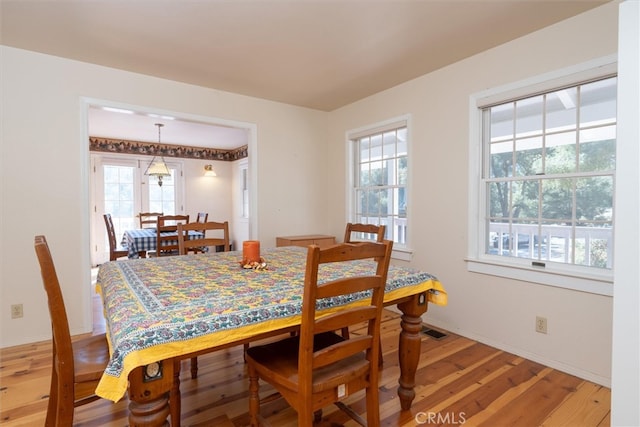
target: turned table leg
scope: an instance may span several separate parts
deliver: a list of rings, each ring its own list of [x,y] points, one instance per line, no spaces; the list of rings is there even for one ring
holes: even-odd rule
[[[414,295],[409,301],[398,304],[398,308],[402,311],[401,322],[401,330],[399,340],[399,357],[400,373],[398,393],[400,400],[402,410],[409,410],[415,395],[415,377],[420,356],[421,340],[420,332],[422,328],[422,322],[421,315],[427,311],[427,306],[426,293]]]
[[[132,371],[129,376],[129,423],[130,427],[164,427],[169,425],[168,418],[170,414],[170,408],[169,401],[170,391],[174,382],[174,363],[171,359],[155,364],[137,368]]]

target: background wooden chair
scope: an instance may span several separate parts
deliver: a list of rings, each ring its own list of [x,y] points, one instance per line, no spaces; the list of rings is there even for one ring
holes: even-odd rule
[[[163,212],[140,212],[139,214],[140,228],[156,228],[158,217],[163,216]]]
[[[223,252],[230,251],[229,229],[227,220],[224,222],[214,222],[179,224],[177,226],[177,231],[179,238],[179,255],[186,255],[190,251],[195,253],[199,252],[203,252],[202,247],[211,247],[215,249],[219,246],[223,246]],[[191,359],[191,375],[192,379],[197,378],[198,366],[197,356]],[[188,231],[196,231],[203,232],[206,236],[202,239],[189,239]],[[207,237],[207,231],[222,231],[222,237]]]
[[[312,426],[312,418],[319,420],[322,408],[332,402],[362,425],[365,421],[339,401],[362,388],[366,390],[367,421],[369,426],[379,426],[378,375],[378,348],[380,337],[380,321],[386,280],[392,248],[391,240],[382,243],[369,243],[343,244],[323,249],[315,245],[309,246],[306,267],[301,326],[299,335],[264,345],[251,347],[246,352],[249,374],[249,388],[250,422],[252,426],[258,426],[260,400],[259,393],[259,377],[271,384],[298,413],[298,427]],[[321,264],[371,258],[377,262],[376,272],[368,276],[346,277],[318,284],[318,272]],[[337,297],[371,289],[369,304],[346,308],[320,318],[316,318],[316,299]],[[359,324],[367,322],[366,334],[345,338],[333,332],[345,326]]]
[[[99,399],[95,394],[95,390],[109,360],[109,353],[107,341],[104,334],[88,337],[72,342],[68,322],[64,301],[54,264],[45,236],[36,236],[34,245],[41,271],[42,279],[47,296],[52,326],[53,350],[53,365],[49,398],[45,426],[73,426],[74,408]]]
[[[385,225],[366,224],[358,223],[347,223],[345,230],[344,243],[351,243],[359,241],[369,241],[374,240],[378,242],[382,242],[384,238],[386,229]],[[343,337],[349,337],[349,331],[347,327],[342,330]],[[379,361],[381,365],[383,361],[382,355],[382,351],[380,348],[380,357]],[[356,240],[353,239],[353,233],[356,233]]]
[[[197,213],[196,222],[199,223],[206,223],[208,219],[208,213],[203,212],[199,212]]]
[[[156,256],[179,255],[179,241],[182,239],[178,235],[177,224],[189,224],[189,215],[163,215],[158,218],[156,230]]]
[[[115,233],[115,229],[113,223],[111,215],[107,213],[103,215],[107,231],[110,251],[110,261],[114,261],[120,258],[124,257],[128,257],[128,249],[125,247],[118,244]],[[139,253],[140,257],[145,257],[146,253],[144,251]]]
[[[374,240],[378,242],[382,242],[385,236],[386,229],[385,225],[366,224],[356,223],[347,223],[345,231],[344,242],[347,243],[351,243],[357,241],[369,241]],[[353,240],[353,233],[357,233],[357,239]]]
[[[180,238],[179,243],[179,254],[184,255],[190,251],[195,252],[202,252],[202,247],[211,247],[215,250],[218,246],[222,246],[224,252],[230,251],[229,225],[227,221],[223,222],[215,222],[181,224],[178,224],[177,231]],[[189,239],[188,232],[190,231],[202,232],[205,236],[203,239]],[[211,237],[211,232],[220,231],[223,236],[215,237]]]

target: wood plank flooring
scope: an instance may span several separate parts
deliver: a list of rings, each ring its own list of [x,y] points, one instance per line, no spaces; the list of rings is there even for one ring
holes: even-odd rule
[[[417,373],[416,396],[411,411],[401,411],[397,394],[399,371],[397,356],[397,337],[400,319],[396,313],[385,310],[382,332],[384,361],[380,382],[380,408],[382,426],[413,427],[421,425],[436,426],[547,426],[605,427],[610,425],[610,390],[606,388],[454,334],[439,340],[423,335],[420,364]],[[241,346],[235,348],[199,357],[199,377],[195,380],[190,379],[188,361],[183,362],[181,390],[182,396],[182,425],[199,427],[210,426],[233,427],[248,425],[248,384]],[[0,350],[0,424],[4,426],[42,426],[45,418],[51,366],[51,342],[42,342]],[[127,426],[127,399],[114,404],[104,399],[76,409],[75,426]],[[262,414],[272,426],[296,427],[296,413],[280,399],[260,407]],[[324,410],[321,426],[329,427],[358,425],[333,406]],[[346,402],[358,413],[365,414],[364,393],[350,397]],[[261,382],[261,391],[268,395],[271,389]]]

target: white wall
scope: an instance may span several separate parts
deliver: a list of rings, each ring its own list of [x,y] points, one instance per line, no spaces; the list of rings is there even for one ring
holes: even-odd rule
[[[276,235],[327,231],[326,206],[326,113],[146,76],[12,48],[0,46],[1,135],[0,156],[1,186],[0,233],[0,348],[50,338],[50,328],[45,296],[33,247],[33,236],[43,233],[48,239],[63,288],[72,334],[91,331],[89,233],[88,142],[82,138],[86,128],[85,99],[96,99],[195,116],[221,118],[255,125],[256,141],[250,152],[253,173],[257,174],[257,204],[251,208],[260,215],[253,238],[259,238],[265,246],[274,246]],[[24,318],[11,320],[9,306],[18,303],[24,304]],[[198,200],[188,200],[189,209],[200,207]],[[211,216],[216,216],[216,207],[209,209]],[[199,174],[199,165],[192,172]]]
[[[465,260],[467,249],[469,109],[469,95],[491,88],[522,80],[617,52],[617,5],[612,3],[418,78],[330,113],[329,122],[328,188],[343,188],[345,184],[345,132],[404,114],[411,114],[411,177],[412,191],[408,205],[411,215],[410,236],[414,253],[410,265],[424,269],[439,277],[449,294],[449,305],[445,307],[432,306],[424,318],[426,322],[606,385],[610,383],[612,310],[612,298],[467,272]],[[344,226],[345,196],[340,192],[331,192],[329,197],[330,232],[339,236]],[[534,332],[535,315],[544,315],[548,320],[548,335]]]
[[[639,288],[640,266],[640,175],[638,167],[640,163],[640,62],[640,3],[636,1],[627,1],[621,4],[619,16],[620,23],[618,107],[618,127],[616,197],[616,227],[625,231],[616,234],[615,250],[616,262],[614,289],[612,388],[612,407],[611,426],[640,426],[640,292]]]

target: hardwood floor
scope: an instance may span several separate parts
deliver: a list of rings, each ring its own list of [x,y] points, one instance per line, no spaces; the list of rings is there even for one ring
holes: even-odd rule
[[[423,335],[421,359],[416,376],[416,395],[411,411],[401,412],[396,392],[399,373],[397,358],[397,332],[399,328],[399,314],[386,310],[382,330],[384,361],[380,382],[380,402],[381,426],[451,425],[480,426],[560,426],[593,427],[610,425],[610,390],[606,388],[454,334],[439,340]],[[245,426],[248,422],[248,384],[241,346],[199,357],[199,377],[195,380],[190,379],[188,360],[182,363],[182,426],[215,426],[228,427]],[[49,341],[0,350],[0,424],[8,426],[42,426],[45,418],[51,366],[51,347]],[[114,404],[104,399],[76,409],[75,426],[127,426],[127,399]],[[296,426],[296,413],[280,399],[261,406],[262,415],[274,426]],[[334,407],[326,407],[320,426],[329,427],[358,425]],[[359,413],[364,413],[364,392],[349,397],[346,402]],[[261,382],[261,392],[269,394],[270,388]],[[99,310],[96,319],[102,320]]]

